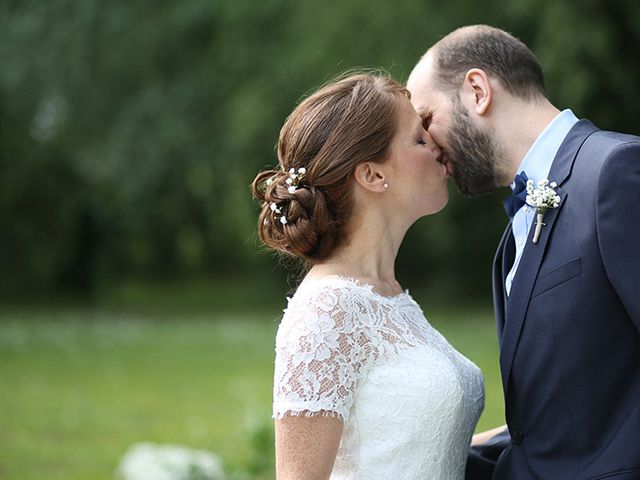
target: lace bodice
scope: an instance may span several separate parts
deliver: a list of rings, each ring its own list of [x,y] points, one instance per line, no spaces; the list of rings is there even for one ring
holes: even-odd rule
[[[453,480],[463,479],[469,443],[484,402],[483,380],[479,369],[455,350],[426,320],[421,309],[407,292],[391,297],[379,296],[371,287],[346,278],[332,276],[319,279],[306,279],[289,302],[277,333],[273,412],[276,419],[289,415],[330,415],[338,417],[344,422],[344,429],[331,479],[412,479]]]

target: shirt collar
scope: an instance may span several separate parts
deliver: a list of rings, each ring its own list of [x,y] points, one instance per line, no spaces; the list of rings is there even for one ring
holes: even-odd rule
[[[565,109],[554,118],[547,126],[532,145],[523,159],[517,171],[518,173],[525,171],[528,178],[535,182],[547,178],[554,159],[563,141],[571,129],[579,120],[570,109]],[[515,182],[511,184],[512,190],[515,186]]]

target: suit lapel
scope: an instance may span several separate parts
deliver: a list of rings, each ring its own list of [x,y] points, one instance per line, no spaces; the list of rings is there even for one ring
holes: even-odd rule
[[[503,279],[507,280],[506,279],[513,266],[515,259],[516,248],[515,245],[515,237],[514,239],[512,228],[508,231],[504,247],[502,263],[502,273]],[[506,294],[505,297],[506,300]]]
[[[549,176],[550,181],[555,181],[560,186],[555,190],[562,199],[558,208],[547,210],[543,221],[545,225],[542,230],[538,243],[534,244],[532,240],[535,226],[531,228],[528,237],[512,286],[505,313],[505,322],[501,343],[500,360],[503,385],[506,397],[508,386],[508,382],[514,357],[526,315],[534,285],[555,223],[566,201],[567,193],[562,189],[562,185],[569,176],[576,156],[580,148],[588,136],[598,130],[595,126],[586,120],[582,120],[573,127],[563,142],[553,162]]]
[[[493,263],[493,270],[492,274],[494,313],[495,311],[497,332],[500,344],[502,341],[502,335],[504,327],[505,307],[505,291],[504,280],[505,276],[504,272],[505,254],[506,245],[511,234],[512,225],[510,221],[504,232],[496,252]]]
[[[524,250],[515,276],[513,280],[511,291],[508,301],[505,315],[506,319],[501,346],[500,359],[503,382],[506,391],[507,383],[521,330],[524,322],[531,294],[553,227],[566,198],[566,193],[559,189],[555,190],[562,199],[558,208],[547,210],[543,221],[545,225],[542,230],[541,235],[537,244],[533,244],[534,225],[530,230]]]

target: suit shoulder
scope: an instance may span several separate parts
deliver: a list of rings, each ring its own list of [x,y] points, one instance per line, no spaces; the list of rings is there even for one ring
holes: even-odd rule
[[[640,153],[640,137],[633,135],[616,132],[598,130],[591,135],[582,146],[578,156],[583,160],[576,162],[575,166],[580,169],[584,168],[591,170],[592,174],[599,174],[600,170],[607,162],[611,158],[627,152],[636,152]]]
[[[597,146],[604,147],[606,152],[610,153],[618,148],[622,146],[640,146],[640,137],[634,135],[610,131],[596,131],[591,137],[593,138],[587,143]]]

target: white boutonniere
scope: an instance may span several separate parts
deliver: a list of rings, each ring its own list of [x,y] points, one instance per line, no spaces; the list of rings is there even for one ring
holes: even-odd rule
[[[526,201],[527,205],[536,209],[536,221],[533,239],[533,243],[537,243],[539,239],[542,228],[545,224],[543,222],[544,216],[547,210],[553,208],[557,208],[561,200],[560,196],[556,193],[557,183],[553,182],[550,183],[547,178],[538,182],[535,188],[534,183],[530,178],[527,182],[527,192]]]

